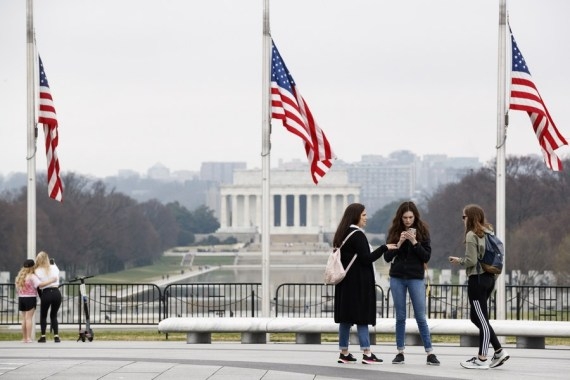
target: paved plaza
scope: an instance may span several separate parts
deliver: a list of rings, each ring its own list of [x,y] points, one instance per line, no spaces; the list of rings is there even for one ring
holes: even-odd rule
[[[517,379],[568,379],[570,371],[570,346],[550,346],[545,349],[519,349],[509,345],[505,346],[511,357],[502,367],[486,370],[468,370],[460,367],[459,362],[476,355],[476,348],[453,345],[435,345],[435,352],[441,362],[441,367],[427,366],[421,347],[409,347],[406,351],[406,365],[391,365],[395,352],[394,345],[384,344],[373,346],[373,351],[386,362],[378,365],[350,364],[336,364],[338,353],[336,343],[313,345],[289,343],[249,344],[234,343],[188,344],[182,341],[135,342],[99,341],[88,342],[62,341],[59,345],[50,340],[47,344],[12,342],[0,342],[0,380],[20,379],[31,380],[42,379],[59,380],[68,379],[79,380],[104,379],[145,380],[149,379],[164,380],[184,379],[209,380],[277,380],[388,379]],[[356,350],[351,350],[359,360],[362,355]]]

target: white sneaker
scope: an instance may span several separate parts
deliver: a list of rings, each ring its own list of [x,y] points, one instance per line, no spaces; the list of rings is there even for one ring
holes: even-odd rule
[[[465,368],[470,369],[485,369],[485,370],[490,368],[489,365],[488,361],[482,361],[477,358],[479,357],[474,357],[466,361],[460,362],[460,365]]]
[[[493,357],[489,366],[492,368],[498,367],[505,363],[510,357],[505,349],[501,349],[501,351],[498,355],[496,352],[493,356]]]

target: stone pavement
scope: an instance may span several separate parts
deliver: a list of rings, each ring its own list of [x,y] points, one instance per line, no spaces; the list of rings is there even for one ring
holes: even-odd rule
[[[512,357],[502,367],[486,370],[468,370],[460,367],[459,362],[475,355],[477,348],[446,344],[434,346],[435,352],[442,364],[437,367],[426,365],[422,347],[407,347],[405,365],[391,365],[396,348],[390,344],[373,345],[373,351],[386,362],[379,365],[349,364],[337,364],[338,351],[335,343],[324,343],[320,345],[309,345],[290,343],[246,344],[236,343],[188,344],[182,341],[160,341],[156,342],[140,341],[95,341],[91,342],[64,341],[58,344],[48,340],[47,344],[31,343],[27,344],[12,341],[0,342],[0,380],[21,379],[29,380],[44,379],[55,380],[128,379],[145,380],[149,379],[164,380],[178,379],[215,380],[270,380],[397,379],[517,379],[568,379],[570,371],[570,346],[549,346],[545,349],[518,349],[511,345],[504,346]],[[355,346],[352,353],[360,359],[361,355]]]

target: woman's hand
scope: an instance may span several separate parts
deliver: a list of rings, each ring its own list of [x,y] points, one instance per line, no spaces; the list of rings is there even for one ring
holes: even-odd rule
[[[406,237],[405,232],[407,231],[405,231],[401,233],[400,238],[397,244],[397,248],[399,248],[403,243],[406,239]]]
[[[417,244],[416,235],[415,231],[407,230],[401,233],[399,245],[405,240],[409,240],[412,244],[412,245],[416,245]]]
[[[451,264],[460,264],[460,259],[459,257],[449,256],[448,259]]]
[[[390,250],[394,250],[398,249],[398,245],[397,244],[389,243],[391,244],[386,244],[386,245],[389,251]]]

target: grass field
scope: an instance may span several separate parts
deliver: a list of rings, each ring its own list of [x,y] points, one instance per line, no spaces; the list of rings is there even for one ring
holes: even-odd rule
[[[180,274],[182,268],[180,266],[182,258],[179,256],[163,256],[152,265],[134,268],[118,272],[99,275],[90,279],[90,282],[103,284],[124,283],[150,283],[161,279],[166,275],[175,275]],[[208,266],[231,265],[235,257],[224,255],[211,255],[209,256],[196,256],[193,263],[194,266]]]
[[[118,272],[106,274],[98,275],[89,280],[90,282],[99,283],[146,283],[154,281],[161,278],[164,274],[176,274],[180,273],[180,266],[181,258],[174,256],[162,256],[159,260],[152,265],[134,268]]]

